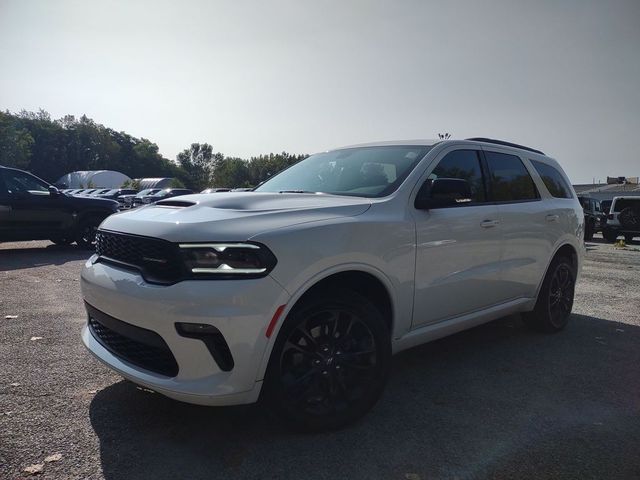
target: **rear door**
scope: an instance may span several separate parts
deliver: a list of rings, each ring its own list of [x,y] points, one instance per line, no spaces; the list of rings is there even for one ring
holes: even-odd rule
[[[496,206],[488,203],[485,174],[483,170],[479,149],[452,147],[443,152],[434,163],[434,167],[426,172],[422,183],[438,178],[463,179],[470,183],[472,195],[469,201],[446,207],[427,210],[412,210],[416,221],[416,260],[413,328],[455,317],[481,309],[500,302],[502,294],[498,287],[499,275],[498,271],[501,249],[501,226],[498,220],[498,210]]]
[[[504,243],[500,265],[500,288],[504,301],[535,296],[538,285],[543,275],[560,230],[561,216],[559,212],[550,211],[548,201],[543,201],[524,159],[510,151],[504,151],[497,148],[483,147],[487,167],[490,179],[490,197],[497,207]]]

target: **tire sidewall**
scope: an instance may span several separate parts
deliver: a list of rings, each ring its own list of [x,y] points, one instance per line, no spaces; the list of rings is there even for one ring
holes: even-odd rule
[[[303,301],[302,305],[296,305],[287,317],[280,330],[271,354],[266,376],[264,390],[265,398],[277,415],[287,421],[295,430],[310,431],[326,431],[340,428],[359,419],[373,407],[381,395],[388,377],[391,358],[390,334],[382,314],[369,300],[357,293],[349,290],[329,290]],[[284,393],[280,380],[280,358],[285,342],[296,328],[315,312],[329,308],[346,310],[360,317],[368,326],[374,338],[378,365],[374,378],[371,382],[365,396],[345,411],[330,417],[326,415],[315,417],[291,408],[289,400]]]
[[[571,314],[572,308],[569,311],[566,315],[560,322],[554,321],[551,311],[550,291],[552,280],[556,273],[561,267],[566,266],[569,270],[571,276],[572,286],[572,303],[571,307],[573,307],[575,292],[576,273],[575,268],[571,260],[564,257],[557,257],[551,264],[545,277],[534,312],[536,325],[534,325],[540,329],[547,332],[554,332],[559,331],[565,328]]]

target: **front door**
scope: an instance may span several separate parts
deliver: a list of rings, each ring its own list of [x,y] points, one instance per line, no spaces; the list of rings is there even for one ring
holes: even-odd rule
[[[414,209],[417,242],[413,328],[459,316],[499,303],[503,299],[498,285],[502,240],[497,206],[488,203],[486,177],[479,150],[452,148],[442,153],[431,172],[427,171],[426,183],[438,178],[464,179],[470,186],[470,197],[452,206],[422,210]]]
[[[11,169],[3,169],[3,176],[6,192],[6,205],[9,209],[3,228],[8,231],[7,238],[14,240],[29,240],[55,238],[64,228],[70,224],[71,218],[71,213],[66,207],[63,194],[56,196],[51,195],[48,189],[49,185],[29,173]]]

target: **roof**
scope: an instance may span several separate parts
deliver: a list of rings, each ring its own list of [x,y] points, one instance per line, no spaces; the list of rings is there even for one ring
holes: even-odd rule
[[[497,145],[526,151],[547,157],[545,153],[539,150],[529,147],[506,141],[495,139],[480,137],[474,137],[466,139],[449,139],[445,140],[435,139],[391,140],[393,141],[385,141],[371,142],[346,146],[338,148],[332,150],[363,147],[390,146],[433,146],[439,143],[468,143],[473,144],[484,143],[493,146]]]
[[[432,146],[441,141],[442,140],[428,139],[414,139],[412,140],[400,140],[384,141],[370,142],[350,145],[332,149],[330,150],[336,150],[350,148],[366,147],[387,146]]]

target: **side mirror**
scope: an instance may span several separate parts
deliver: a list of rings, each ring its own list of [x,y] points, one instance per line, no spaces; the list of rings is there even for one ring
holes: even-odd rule
[[[463,203],[467,203],[472,201],[472,192],[471,187],[468,181],[463,179],[447,178],[439,178],[434,180],[426,180],[419,191],[414,204],[417,209],[428,210],[434,208],[440,208],[454,206]]]
[[[59,189],[57,187],[53,186],[49,186],[48,190],[51,197],[56,197],[60,195],[61,193]]]

